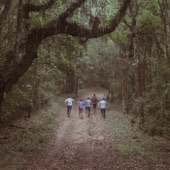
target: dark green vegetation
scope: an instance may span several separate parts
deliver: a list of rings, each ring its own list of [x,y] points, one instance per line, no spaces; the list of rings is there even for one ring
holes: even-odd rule
[[[20,119],[13,124],[9,126],[4,127],[0,129],[0,150],[1,156],[0,165],[0,169],[4,169],[2,170],[9,169],[13,170],[16,169],[22,169],[24,166],[26,170],[28,165],[33,165],[38,163],[40,157],[47,156],[47,148],[50,144],[50,140],[52,139],[55,127],[56,127],[56,118],[58,118],[58,113],[60,108],[57,103],[61,102],[61,98],[60,98],[53,100],[50,102],[50,106],[40,111],[39,110],[39,114],[34,115],[29,119]]]
[[[63,93],[77,93],[78,89],[90,86],[101,86],[107,88],[109,92],[108,98],[113,102],[122,101],[124,114],[133,114],[131,122],[132,126],[137,124],[140,129],[153,135],[163,135],[168,137],[170,134],[170,58],[169,50],[170,38],[170,23],[169,19],[170,11],[170,4],[169,0],[132,0],[116,1],[101,0],[97,1],[75,0],[66,1],[62,0],[1,0],[0,5],[0,69],[0,121],[4,123],[13,120],[22,116],[30,117],[30,114],[48,105],[49,101]]]
[[[115,148],[119,151],[125,156],[126,155],[127,156],[126,161],[122,161],[122,164],[126,166],[127,169],[147,169],[145,170],[154,169],[169,169],[169,153],[170,149],[169,140],[166,140],[166,139],[159,136],[149,136],[141,131],[138,130],[137,126],[132,127],[129,121],[131,115],[122,115],[119,110],[112,106],[114,109],[114,113],[112,109],[108,112],[107,113],[107,119],[114,135],[115,140],[114,141]]]

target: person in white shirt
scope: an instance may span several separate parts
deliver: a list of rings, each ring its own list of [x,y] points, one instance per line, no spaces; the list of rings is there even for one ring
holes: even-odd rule
[[[64,101],[67,105],[67,114],[69,118],[70,116],[70,112],[71,114],[72,107],[74,100],[70,97],[68,98]]]
[[[106,102],[104,98],[98,103],[99,108],[100,106],[102,117],[105,118],[106,106],[107,103]]]
[[[85,100],[84,104],[85,102],[86,112],[87,114],[88,112],[88,117],[90,117],[90,110],[92,103],[89,97]]]

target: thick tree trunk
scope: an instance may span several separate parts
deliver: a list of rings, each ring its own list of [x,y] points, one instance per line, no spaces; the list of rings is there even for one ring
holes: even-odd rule
[[[74,93],[75,91],[75,85],[76,81],[75,80],[76,78],[74,72],[72,74],[71,72],[68,76],[67,83],[67,92],[70,93]]]
[[[162,0],[158,0],[161,11],[162,20],[164,29],[164,37],[165,51],[166,57],[169,65],[170,67],[170,55],[169,50],[170,50],[169,46],[170,40],[170,24],[169,20],[170,16],[170,5],[168,1],[166,0],[162,1],[164,0],[160,1]]]
[[[144,83],[143,70],[143,65],[141,59],[139,59],[137,69],[137,82],[138,98],[138,111],[140,118],[140,123],[142,126],[145,122],[144,107],[144,88],[143,83],[144,85],[143,81]]]
[[[128,95],[129,97],[128,93],[129,95],[128,82],[128,67],[127,66],[123,66],[126,68],[123,68],[122,73],[122,97],[123,111],[124,114],[128,114],[129,112],[129,100]]]
[[[125,25],[130,29],[131,33],[131,38],[129,44],[129,53],[128,57],[132,60],[137,60],[138,56],[137,46],[138,44],[137,39],[138,37],[137,33],[136,18],[138,14],[139,9],[139,5],[137,1],[132,2],[134,3],[130,3],[129,10],[129,14],[131,18],[131,23],[128,23],[125,19],[124,21]],[[124,68],[124,74],[123,79],[124,83],[123,92],[123,97],[124,113],[128,113],[129,111],[129,99],[131,94],[130,94],[128,85],[129,83],[127,74],[128,72],[128,66],[125,70]]]
[[[75,91],[76,96],[78,93],[79,80],[79,71],[76,76]]]
[[[0,91],[0,109],[2,107],[4,95],[4,88],[1,88]],[[0,111],[1,113],[1,109]]]
[[[76,37],[96,38],[109,33],[113,32],[116,28],[125,14],[128,6],[131,0],[125,0],[115,16],[109,26],[102,28],[96,28],[95,30],[91,30],[83,27],[75,23],[71,23],[67,21],[67,18],[71,16],[77,8],[78,8],[86,1],[84,0],[77,0],[77,2],[71,4],[66,11],[61,14],[57,19],[50,22],[45,25],[44,27],[40,28],[36,28],[32,30],[30,34],[28,34],[26,41],[23,43],[19,43],[18,48],[19,49],[21,54],[23,54],[20,62],[16,63],[14,59],[19,57],[15,56],[13,51],[7,55],[11,58],[10,62],[5,62],[8,64],[4,66],[4,67],[0,74],[0,98],[2,104],[3,96],[4,92],[8,92],[11,88],[28,69],[31,65],[33,61],[37,56],[37,51],[38,47],[42,41],[46,38],[50,36],[61,34],[67,34]],[[29,12],[33,11],[33,8],[28,8],[28,15],[30,13]],[[73,84],[73,92],[75,86]],[[54,1],[49,1],[53,4]]]

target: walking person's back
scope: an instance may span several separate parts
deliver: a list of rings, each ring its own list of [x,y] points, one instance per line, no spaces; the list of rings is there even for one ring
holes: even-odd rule
[[[69,118],[70,116],[70,112],[71,114],[72,107],[74,100],[70,97],[68,98],[64,101],[67,105],[67,114]]]
[[[78,103],[79,112],[79,116],[83,119],[83,113],[84,103],[82,99],[80,99]]]
[[[98,101],[98,100],[95,94],[94,94],[92,98],[91,97],[92,106],[93,104],[93,108],[94,114],[96,112],[96,108]]]
[[[85,100],[84,104],[85,102],[86,109],[86,113],[88,113],[88,118],[90,115],[90,111],[92,102],[91,101],[89,97]]]
[[[106,106],[107,103],[106,102],[104,98],[98,103],[99,108],[100,106],[102,116],[104,117],[102,118],[105,118]]]

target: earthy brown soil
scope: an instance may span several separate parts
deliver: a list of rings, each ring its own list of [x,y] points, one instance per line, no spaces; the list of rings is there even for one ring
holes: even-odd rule
[[[170,169],[169,163],[159,164],[159,162],[152,161],[149,157],[139,157],[133,154],[124,154],[117,150],[115,145],[115,138],[107,122],[107,118],[105,121],[101,116],[99,108],[96,113],[91,112],[91,116],[89,118],[85,112],[82,120],[78,114],[78,110],[76,104],[80,97],[84,99],[89,96],[90,98],[94,92],[100,98],[106,97],[107,93],[105,90],[100,90],[100,94],[96,89],[96,91],[82,92],[79,98],[75,98],[75,101],[73,109],[71,113],[71,117],[67,117],[66,112],[66,108],[64,104],[60,111],[60,115],[57,120],[56,127],[53,137],[49,142],[45,153],[39,154],[43,156],[42,157],[33,155],[35,159],[39,159],[35,165],[28,165],[21,169],[34,170],[117,170],[134,170],[132,169],[141,170],[166,170]]]

